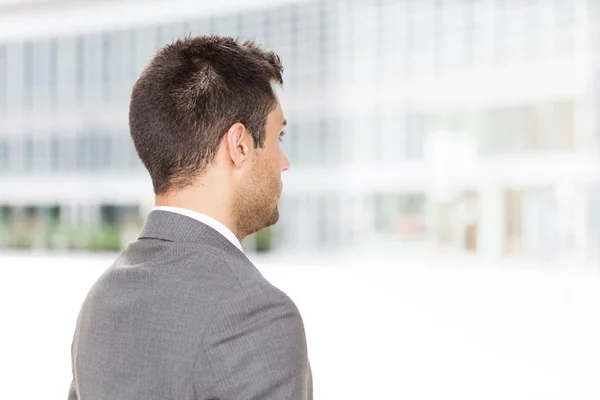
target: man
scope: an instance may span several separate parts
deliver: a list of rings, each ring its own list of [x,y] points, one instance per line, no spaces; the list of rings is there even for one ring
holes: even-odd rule
[[[281,173],[289,167],[289,161],[279,147],[285,120],[273,85],[282,83],[282,67],[278,56],[250,42],[241,43],[231,38],[204,36],[179,40],[157,52],[133,88],[130,106],[130,132],[139,156],[151,176],[157,207],[150,212],[138,240],[131,243],[91,289],[80,311],[72,347],[73,378],[69,398],[82,400],[131,399],[312,399],[312,382],[303,323],[297,308],[287,296],[267,282],[244,254],[240,242],[248,235],[278,221],[277,204],[282,190]]]

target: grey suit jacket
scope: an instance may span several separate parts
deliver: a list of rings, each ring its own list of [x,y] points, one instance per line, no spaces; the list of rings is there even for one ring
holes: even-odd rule
[[[68,399],[91,400],[244,399],[312,399],[312,381],[303,322],[298,310],[290,298],[269,283],[238,248],[209,226],[182,215],[156,210],[150,213],[137,241],[132,242],[92,287],[83,304],[78,317],[72,347],[73,378]]]

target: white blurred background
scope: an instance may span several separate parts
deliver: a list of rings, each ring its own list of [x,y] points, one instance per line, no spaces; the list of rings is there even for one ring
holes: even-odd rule
[[[285,70],[281,101],[290,126],[283,142],[293,167],[285,174],[280,223],[246,239],[243,246],[260,268],[298,303],[306,322],[317,399],[392,398],[429,399],[441,398],[586,399],[600,396],[600,208],[600,0],[353,0],[169,1],[1,0],[0,5],[0,293],[0,315],[4,315],[0,337],[1,398],[65,398],[70,378],[70,343],[79,306],[91,284],[121,248],[135,238],[153,201],[150,180],[136,155],[128,134],[127,117],[130,88],[155,50],[181,36],[211,33],[254,39],[281,54]]]

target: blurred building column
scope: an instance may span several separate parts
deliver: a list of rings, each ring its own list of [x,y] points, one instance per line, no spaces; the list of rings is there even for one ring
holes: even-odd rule
[[[339,215],[339,217],[337,221],[339,233],[339,241],[341,246],[348,246],[348,231],[349,233],[348,222],[349,218],[348,209],[346,205],[346,194],[342,192],[338,197],[336,201]]]
[[[79,208],[78,204],[74,203],[65,203],[60,206],[60,222],[65,226],[77,226],[79,219]]]
[[[85,204],[82,208],[82,221],[86,226],[90,225],[95,226],[99,225],[102,221],[101,220],[101,209],[99,205],[95,204]]]
[[[575,242],[576,229],[578,229],[575,220],[575,205],[578,199],[577,189],[574,183],[565,180],[558,183],[555,188],[555,196],[558,204],[559,230],[559,257],[565,259],[574,257],[576,253]]]
[[[503,191],[501,187],[483,186],[480,191],[479,226],[477,233],[478,252],[483,257],[487,259],[496,259],[502,257],[505,240],[505,210],[503,198]]]
[[[316,224],[314,222],[314,217],[313,194],[305,193],[300,199],[298,212],[297,227],[297,242],[299,248],[309,251],[314,248],[313,238],[314,236],[314,228]]]
[[[11,216],[13,222],[19,221],[23,219],[25,215],[25,207],[21,205],[17,205],[13,207],[12,208]]]
[[[545,236],[541,229],[541,223],[544,211],[543,191],[534,189],[530,189],[525,191],[523,198],[522,209],[522,242],[523,254],[527,257],[542,259],[545,257],[545,249],[544,242]]]
[[[573,218],[573,249],[575,258],[580,261],[585,261],[588,257],[588,236],[589,232],[588,225],[590,223],[589,214],[589,192],[584,186],[578,186],[573,201],[574,201],[573,208],[574,213]]]
[[[596,221],[600,221],[600,182],[596,182],[591,188],[588,195],[588,246],[589,244],[588,253],[589,261],[593,263],[600,263],[600,224]]]
[[[34,210],[34,220],[33,224],[34,228],[33,237],[32,248],[43,248],[47,246],[47,242],[46,229],[50,225],[51,217],[50,209],[45,206],[36,206]]]
[[[38,228],[39,227],[46,227],[50,225],[52,218],[50,208],[47,206],[37,206],[35,209],[35,215]]]
[[[358,194],[354,202],[355,224],[354,230],[355,232],[355,241],[357,245],[369,247],[374,243],[376,230],[375,225],[375,204],[373,196],[369,196],[362,194]]]

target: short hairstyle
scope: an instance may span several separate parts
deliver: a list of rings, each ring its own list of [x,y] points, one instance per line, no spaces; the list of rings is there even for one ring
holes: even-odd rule
[[[211,36],[189,36],[175,41],[157,52],[134,85],[130,101],[129,118],[130,133],[138,155],[151,177],[155,194],[163,194],[170,190],[185,188],[213,162],[221,139],[232,125],[238,122],[242,123],[252,135],[255,147],[263,147],[265,139],[265,127],[268,114],[274,110],[277,104],[272,83],[283,84],[281,59],[276,53],[264,49],[252,41],[241,42],[231,37]]]

